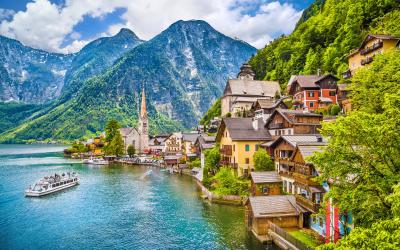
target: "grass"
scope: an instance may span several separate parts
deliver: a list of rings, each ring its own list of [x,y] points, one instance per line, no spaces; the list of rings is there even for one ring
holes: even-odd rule
[[[290,234],[291,235],[302,242],[307,246],[312,248],[316,248],[319,244],[320,246],[320,241],[314,237],[303,230],[296,230],[298,231],[293,231],[289,232]]]

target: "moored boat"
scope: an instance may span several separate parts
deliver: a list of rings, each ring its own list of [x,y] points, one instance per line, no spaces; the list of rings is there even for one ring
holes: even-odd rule
[[[41,179],[28,188],[25,192],[25,196],[36,197],[41,196],[60,191],[73,186],[79,184],[79,178],[76,172],[71,172],[73,173],[67,172],[69,173],[64,173],[60,175],[56,174],[51,176],[46,176]]]
[[[108,165],[109,163],[109,162],[103,159],[95,158],[91,157],[90,159],[86,159],[81,163],[85,164],[100,165]]]

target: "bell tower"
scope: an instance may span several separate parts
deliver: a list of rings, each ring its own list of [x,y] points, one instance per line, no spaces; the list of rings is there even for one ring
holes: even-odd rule
[[[146,106],[146,100],[144,86],[142,87],[141,104],[141,108],[139,117],[138,130],[140,138],[139,144],[140,148],[140,152],[143,153],[145,149],[148,149],[149,140],[148,131],[148,116]]]

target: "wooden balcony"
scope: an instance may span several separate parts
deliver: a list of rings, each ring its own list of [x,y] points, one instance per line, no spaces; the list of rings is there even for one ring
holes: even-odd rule
[[[220,152],[222,155],[231,156],[232,154],[232,146],[230,145],[223,145],[221,149],[220,148]]]
[[[220,162],[220,166],[225,166],[233,168],[237,168],[238,166],[238,164],[236,163],[231,163],[228,161],[223,160],[221,161]]]
[[[361,50],[360,53],[361,55],[365,55],[371,53],[373,51],[383,47],[383,41],[380,41],[375,43],[371,46],[370,47],[366,47],[366,48]]]
[[[284,123],[273,123],[269,124],[269,129],[283,129],[284,127]]]
[[[310,200],[302,196],[303,195],[296,194],[295,196],[296,200],[296,204],[297,203],[303,207],[315,213],[317,213],[320,208],[320,204],[317,204]]]
[[[315,176],[305,175],[300,173],[296,173],[296,172],[292,174],[292,179],[293,177],[294,181],[305,186],[317,186],[320,184],[314,180]]]
[[[361,65],[365,65],[370,63],[374,60],[373,59],[372,57],[368,57],[366,58],[361,60]]]

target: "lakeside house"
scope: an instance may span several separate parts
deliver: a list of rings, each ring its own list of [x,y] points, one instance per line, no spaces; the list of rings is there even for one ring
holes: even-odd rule
[[[251,172],[251,195],[253,196],[274,195],[279,195],[281,194],[282,186],[282,179],[279,174],[275,171],[263,171],[261,172]]]
[[[89,149],[92,155],[97,156],[103,155],[103,149],[105,145],[104,140],[105,134],[104,136],[104,133],[91,139],[88,139],[85,144]]]
[[[273,139],[277,139],[279,136],[284,135],[309,134],[314,134],[318,133],[318,129],[321,128],[322,115],[300,110],[276,109],[271,115],[266,122],[265,127],[269,132]]]
[[[165,142],[166,138],[170,135],[158,135],[150,137],[149,144],[149,149],[151,154],[156,155],[161,155],[165,146]]]
[[[163,151],[164,154],[167,155],[178,155],[176,154],[182,155],[182,132],[173,132],[175,133],[171,133],[165,140],[165,145]]]
[[[248,175],[254,168],[253,156],[261,144],[272,139],[267,129],[265,129],[262,119],[244,118],[223,118],[222,122],[217,132],[216,141],[220,146],[221,158],[221,165],[228,166],[234,169],[236,175],[239,176]]]
[[[289,95],[293,96],[293,104],[295,108],[300,109],[305,109],[314,111],[318,109],[327,109],[330,105],[338,103],[337,96],[337,82],[339,79],[333,75],[330,74],[326,75],[292,75],[288,83],[287,90]]]
[[[193,159],[196,157],[197,157],[197,148],[195,147],[195,143],[197,139],[200,135],[198,132],[192,132],[190,133],[182,133],[182,151],[185,161],[190,161],[188,160]]]
[[[210,136],[206,134],[202,134],[198,137],[197,138],[195,144],[197,155],[200,159],[201,163],[201,167],[203,170],[205,163],[205,151],[214,147],[216,142],[216,137],[214,136]]]
[[[125,152],[130,145],[134,146],[136,152],[141,153],[148,153],[149,149],[149,145],[148,122],[148,116],[146,106],[146,100],[144,88],[142,89],[141,104],[141,108],[139,116],[138,126],[137,128],[133,127],[121,128],[120,131],[124,144]]]
[[[253,103],[259,99],[265,99],[274,101],[276,96],[280,96],[280,87],[278,82],[272,81],[264,81],[254,80],[255,73],[254,73],[249,64],[245,63],[241,67],[237,79],[229,79],[225,87],[221,101],[221,116],[224,117],[229,114],[233,117],[237,117],[250,110]]]
[[[304,210],[296,204],[295,196],[291,195],[272,195],[270,196],[257,196],[249,197],[246,203],[245,214],[245,221],[248,229],[253,232],[256,236],[263,236],[268,235],[268,231],[270,228],[270,222],[282,228],[297,228],[299,229],[303,227],[303,214]]]
[[[348,56],[348,61],[349,67],[347,71],[343,72],[343,78],[346,79],[353,77],[357,70],[371,63],[375,55],[382,54],[388,51],[397,47],[400,42],[400,38],[388,35],[372,34],[368,34],[365,38],[361,44],[360,47],[351,52]]]

